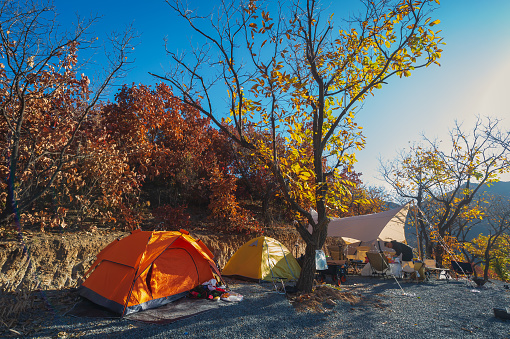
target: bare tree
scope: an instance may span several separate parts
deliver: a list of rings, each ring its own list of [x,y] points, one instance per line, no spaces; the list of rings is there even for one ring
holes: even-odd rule
[[[55,8],[35,1],[13,1],[5,0],[0,3],[0,110],[1,150],[4,161],[0,166],[3,179],[1,198],[4,203],[0,212],[0,220],[4,222],[17,215],[46,194],[64,168],[80,156],[80,149],[86,142],[86,136],[81,132],[88,119],[92,119],[94,109],[101,95],[114,79],[121,75],[125,66],[134,36],[130,30],[122,34],[111,34],[111,50],[107,53],[110,64],[104,68],[103,80],[90,84],[89,78],[83,74],[79,75],[78,51],[92,48],[95,38],[87,36],[87,31],[97,18],[79,22],[73,31],[62,31],[58,24]]]
[[[430,239],[430,221],[442,238],[447,234],[462,233],[462,229],[468,222],[480,216],[483,211],[479,204],[474,203],[475,196],[482,191],[484,186],[498,180],[498,175],[510,170],[509,151],[493,140],[490,135],[499,134],[498,121],[487,119],[485,125],[479,117],[474,127],[470,130],[463,129],[461,124],[456,123],[455,128],[450,131],[450,145],[443,145],[437,141],[426,139],[426,146],[413,146],[408,154],[403,153],[398,160],[388,164],[381,163],[381,173],[387,182],[403,197],[415,200],[421,212],[425,214],[420,216],[421,239],[426,245],[427,255],[432,255],[432,245]],[[436,259],[440,260],[441,247],[436,245]],[[507,134],[506,143],[510,138]]]

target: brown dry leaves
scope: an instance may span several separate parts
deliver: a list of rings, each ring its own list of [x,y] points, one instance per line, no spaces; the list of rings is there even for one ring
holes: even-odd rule
[[[359,294],[348,291],[343,291],[335,287],[328,285],[317,286],[311,294],[303,294],[289,297],[290,301],[298,312],[312,312],[323,313],[338,304],[338,302],[347,302],[353,305],[357,303],[361,300],[361,295]]]

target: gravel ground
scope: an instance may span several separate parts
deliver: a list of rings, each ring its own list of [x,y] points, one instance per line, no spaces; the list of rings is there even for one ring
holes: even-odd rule
[[[297,312],[285,296],[272,291],[271,284],[246,283],[237,281],[230,284],[231,290],[243,294],[244,300],[226,307],[166,325],[155,325],[125,320],[103,320],[63,316],[56,313],[30,338],[69,338],[73,337],[96,338],[250,338],[367,338],[371,337],[398,338],[510,338],[510,321],[494,318],[493,308],[510,306],[510,290],[505,289],[502,282],[489,282],[483,287],[476,289],[471,281],[462,280],[446,282],[441,280],[421,283],[403,282],[399,280],[401,286],[393,279],[368,278],[349,276],[346,284],[341,287],[342,291],[350,292],[361,297],[358,303],[339,302],[322,313],[312,312]]]

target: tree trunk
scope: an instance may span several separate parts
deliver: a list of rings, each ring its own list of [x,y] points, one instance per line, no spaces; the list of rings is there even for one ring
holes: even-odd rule
[[[434,249],[435,251],[435,255],[436,263],[440,265],[439,267],[445,267],[443,263],[443,249],[441,245],[437,243]]]
[[[315,258],[316,254],[316,250],[320,250],[323,246],[326,240],[327,232],[329,221],[327,217],[323,216],[316,228],[311,235],[311,237],[304,238],[306,243],[305,254],[303,261],[303,264],[300,277],[297,284],[298,290],[305,293],[309,293],[312,292],[316,269],[316,263]]]
[[[489,271],[490,265],[489,267],[490,259],[485,266],[484,269],[484,274],[483,279],[485,282],[488,281],[489,275]],[[475,270],[474,270],[475,272],[477,271]]]
[[[483,275],[484,273],[484,278],[483,276],[484,281],[487,281],[488,279],[489,270],[491,261],[491,250],[498,236],[497,235],[494,239],[490,234],[487,242],[487,246],[484,255],[485,265]],[[476,269],[475,271],[475,278],[476,276]]]
[[[273,192],[273,184],[269,183],[266,190],[263,200],[262,206],[264,222],[265,226],[269,226],[272,225],[273,219],[271,214],[269,210],[271,199]]]
[[[307,244],[306,246],[301,273],[298,282],[297,287],[299,291],[306,293],[312,292],[316,269],[315,255],[316,251],[315,246],[311,244]]]
[[[427,239],[426,247],[426,251],[427,255],[429,258],[433,258],[434,257],[433,254],[434,252],[432,243],[428,240]]]

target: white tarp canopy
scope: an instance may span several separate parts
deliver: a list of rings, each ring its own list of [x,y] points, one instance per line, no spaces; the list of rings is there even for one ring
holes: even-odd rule
[[[409,203],[404,206],[378,213],[344,218],[331,218],[328,227],[328,236],[341,237],[347,243],[361,242],[366,243],[372,243],[378,240],[383,241],[388,241],[395,240],[401,242],[406,241],[404,229],[406,217],[409,210]],[[316,212],[313,211],[314,217],[316,216]]]

